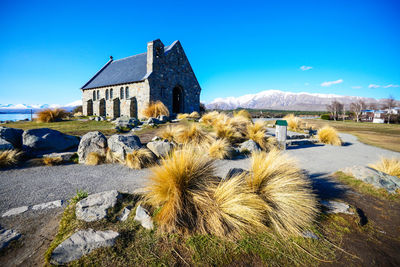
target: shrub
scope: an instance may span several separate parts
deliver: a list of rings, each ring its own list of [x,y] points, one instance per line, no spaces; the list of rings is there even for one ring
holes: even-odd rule
[[[234,111],[234,117],[243,117],[251,121],[252,120],[252,116],[251,115],[247,110],[243,109],[242,110],[236,111]]]
[[[199,153],[197,149],[191,146],[185,146],[180,149],[175,150],[164,158],[161,159],[160,165],[151,169],[150,182],[147,188],[147,193],[146,198],[148,202],[159,209],[155,218],[159,226],[161,231],[170,232],[180,232],[184,233],[196,230],[196,210],[194,200],[194,196],[202,191],[215,181],[213,161],[208,156],[203,153]]]
[[[167,107],[160,101],[155,101],[157,102],[153,102],[149,103],[147,107],[143,110],[142,115],[148,118],[153,117],[157,117],[161,115],[169,116],[169,112]]]
[[[390,158],[392,159],[381,157],[380,161],[379,161],[374,164],[372,164],[368,165],[372,168],[390,175],[392,176],[396,176],[400,178],[400,159],[394,158]]]
[[[267,217],[267,224],[282,236],[291,235],[300,235],[303,228],[307,227],[314,219],[317,212],[316,203],[316,199],[311,190],[310,183],[304,176],[293,160],[286,155],[276,150],[272,150],[268,153],[264,152],[256,152],[252,153],[251,160],[250,174],[246,176],[247,185],[264,200],[264,207]]]
[[[227,124],[220,123],[215,125],[214,129],[217,137],[221,139],[225,139],[228,140],[233,143],[237,141],[241,136],[231,125]]]
[[[330,126],[325,126],[319,130],[318,133],[318,138],[321,143],[339,146],[343,145],[342,144],[342,142],[340,138],[336,129]]]
[[[302,127],[303,121],[298,117],[297,117],[293,114],[289,114],[284,117],[288,124],[288,128],[293,131],[300,131]]]
[[[78,113],[82,113],[83,111],[82,105],[78,106],[76,106],[72,111],[73,114]]]
[[[203,143],[210,143],[213,139],[208,133],[202,130],[199,126],[195,124],[192,124],[188,126],[181,126],[180,130],[179,130],[175,141],[178,143],[183,144],[189,144],[199,145]]]
[[[151,166],[155,163],[155,156],[150,150],[145,148],[140,148],[142,149],[135,150],[132,152],[127,154],[126,157],[125,163],[129,168],[134,169],[140,169]]]
[[[3,151],[0,151],[0,168],[3,168],[12,166],[18,164],[19,161],[22,155],[22,152],[15,150],[7,150]]]
[[[68,113],[64,110],[55,108],[57,109],[45,109],[36,113],[37,117],[36,120],[41,123],[45,122],[46,123],[52,122],[59,121],[66,117],[67,117]]]
[[[176,140],[183,128],[181,127],[176,126],[172,126],[168,125],[168,126],[162,128],[158,131],[158,135],[162,138],[169,141],[170,142],[176,142]]]
[[[242,137],[246,137],[247,133],[247,127],[252,124],[252,121],[245,117],[241,116],[233,116],[235,117],[228,119],[229,120],[225,121],[225,124],[227,124],[233,128],[234,128],[237,133]]]
[[[109,147],[107,147],[105,155],[105,159],[104,162],[109,163],[122,163],[123,161],[124,160],[115,155],[115,153],[113,153]]]
[[[102,164],[106,162],[106,158],[105,155],[103,155],[97,152],[90,152],[87,156],[85,160],[85,164],[95,166],[93,165],[98,165]]]
[[[217,122],[217,119],[220,114],[220,113],[216,111],[212,111],[205,114],[201,117],[201,122],[206,125],[209,126],[211,126]]]
[[[190,114],[186,113],[179,113],[181,114],[177,114],[177,119],[181,120],[186,119],[188,118]]]
[[[200,114],[198,112],[194,111],[193,112],[189,114],[188,118],[195,119],[199,119],[200,118]]]
[[[322,114],[320,117],[321,119],[326,120],[330,120],[331,119],[330,114]]]
[[[210,157],[217,159],[223,159],[232,158],[234,151],[230,144],[227,140],[223,139],[218,139],[210,144],[208,147],[208,153]]]

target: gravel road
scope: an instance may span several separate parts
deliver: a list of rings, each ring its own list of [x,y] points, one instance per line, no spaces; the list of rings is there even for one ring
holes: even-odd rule
[[[114,189],[124,192],[131,192],[142,189],[150,170],[132,170],[120,165],[112,164],[95,166],[77,165],[69,165],[46,167],[35,167],[0,171],[0,214],[9,209],[25,205],[31,205],[61,199],[66,200],[75,195],[77,190],[84,190],[93,193]],[[400,153],[394,152],[360,143],[355,136],[348,134],[340,134],[346,145],[341,147],[318,145],[288,149],[287,152],[298,160],[300,166],[309,173],[311,177],[322,177],[345,167],[356,165],[365,165],[377,161],[380,156],[391,157],[400,157]],[[226,160],[218,161],[216,165],[218,174],[222,176],[226,174],[230,168],[248,168],[249,162],[248,158],[238,160]]]

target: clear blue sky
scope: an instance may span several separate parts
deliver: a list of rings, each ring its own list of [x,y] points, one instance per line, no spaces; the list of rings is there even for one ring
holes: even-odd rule
[[[236,96],[271,89],[298,92],[304,91],[383,98],[391,94],[400,100],[400,68],[400,1],[393,0],[359,1],[320,0],[312,1],[228,1],[224,3],[215,1],[109,1],[30,1],[0,0],[0,104],[69,103],[82,97],[79,88],[107,61],[111,54],[117,59],[146,51],[146,42],[159,38],[167,45],[177,39],[181,41],[202,88],[201,100],[207,102],[217,97]]]

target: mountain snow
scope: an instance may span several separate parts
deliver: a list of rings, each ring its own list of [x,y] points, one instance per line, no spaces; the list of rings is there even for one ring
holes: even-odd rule
[[[345,96],[333,94],[325,94],[301,92],[300,93],[286,92],[278,90],[268,90],[253,94],[249,94],[237,97],[217,98],[205,106],[210,109],[229,109],[242,108],[265,109],[288,110],[304,110],[302,111],[311,110],[326,110],[326,105],[330,104],[334,100],[339,101],[347,106],[352,102],[361,99],[367,103],[378,102],[376,99],[353,96]]]
[[[0,104],[0,110],[14,110],[33,109],[37,109],[56,108],[72,108],[77,106],[82,105],[82,100],[77,100],[75,101],[64,105],[56,104]]]

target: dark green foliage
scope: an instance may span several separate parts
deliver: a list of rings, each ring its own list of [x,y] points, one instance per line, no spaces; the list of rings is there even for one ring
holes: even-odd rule
[[[324,120],[330,120],[331,118],[329,114],[322,114],[320,118]]]

